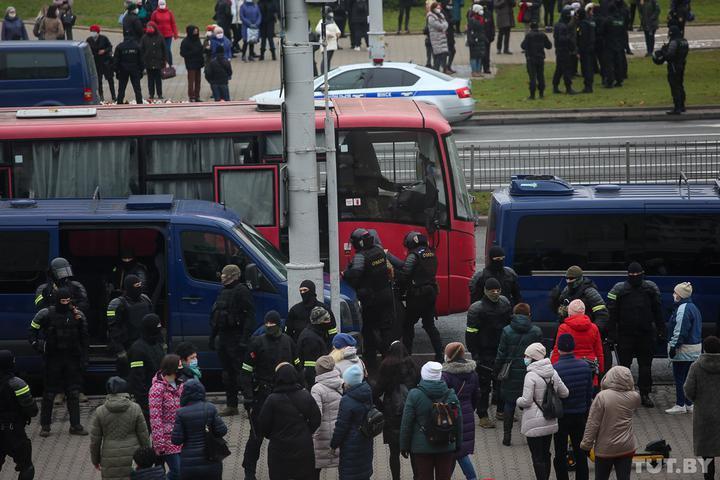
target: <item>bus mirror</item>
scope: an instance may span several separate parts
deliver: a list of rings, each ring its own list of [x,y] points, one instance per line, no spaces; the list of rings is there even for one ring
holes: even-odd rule
[[[245,268],[245,276],[246,282],[252,290],[259,289],[260,280],[259,278],[261,276],[257,267],[254,263],[249,263]]]

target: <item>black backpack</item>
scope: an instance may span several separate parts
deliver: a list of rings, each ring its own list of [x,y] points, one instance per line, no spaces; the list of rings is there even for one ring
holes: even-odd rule
[[[418,388],[433,402],[428,420],[424,426],[421,425],[421,430],[425,435],[427,440],[431,445],[440,446],[446,446],[456,441],[458,420],[459,416],[459,406],[455,403],[448,403],[448,398],[450,391],[448,391],[442,399],[434,402],[423,388]]]
[[[361,433],[366,437],[371,439],[383,432],[385,422],[384,415],[376,407],[372,406],[368,410],[360,427]]]
[[[546,383],[546,390],[543,397],[542,405],[536,404],[543,414],[543,416],[546,420],[559,419],[563,417],[563,405],[561,400],[555,389],[553,379]]]

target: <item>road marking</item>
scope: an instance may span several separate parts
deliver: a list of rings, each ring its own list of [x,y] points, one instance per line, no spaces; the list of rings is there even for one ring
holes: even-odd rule
[[[489,143],[529,142],[567,141],[586,140],[599,140],[622,139],[635,139],[658,138],[685,137],[699,137],[720,136],[720,133],[698,133],[696,134],[668,134],[646,135],[603,136],[583,137],[528,138],[524,138],[489,140],[464,140],[456,141],[456,143],[466,143],[470,144]]]

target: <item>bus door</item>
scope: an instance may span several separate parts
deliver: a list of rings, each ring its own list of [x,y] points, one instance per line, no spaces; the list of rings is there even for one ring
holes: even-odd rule
[[[214,199],[240,214],[244,222],[252,225],[271,243],[280,250],[280,230],[286,226],[287,211],[286,206],[286,166],[275,164],[263,164],[265,165],[214,166]]]
[[[7,166],[3,167],[0,167],[0,199],[12,198],[12,176],[11,167]]]

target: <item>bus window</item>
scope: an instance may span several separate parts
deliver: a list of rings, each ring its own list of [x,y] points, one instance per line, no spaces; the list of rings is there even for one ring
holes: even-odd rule
[[[281,133],[273,133],[264,135],[264,157],[282,157],[284,153],[283,150],[283,139]],[[319,149],[324,149],[325,145],[324,132],[316,132],[316,147]],[[324,157],[324,153],[319,153],[318,156],[320,158]]]
[[[244,252],[234,243],[221,234],[198,231],[184,231],[181,236],[183,257],[188,273],[191,277],[197,280],[216,283],[220,283],[220,273],[225,265],[232,263],[238,265],[242,273],[248,262]]]
[[[338,190],[340,214],[342,219],[357,219],[422,224],[436,223],[440,225],[447,225],[448,219],[446,189],[442,174],[442,165],[434,134],[414,131],[356,131],[338,132]]]
[[[92,140],[82,140],[47,142],[17,143],[13,145],[15,191],[17,197],[42,198],[87,198],[92,196],[98,186],[102,197],[124,197],[134,193],[139,193],[137,141],[133,139],[105,139],[100,141]]]
[[[35,289],[45,279],[45,272],[48,264],[49,248],[49,236],[48,232],[30,231],[6,231],[0,232],[0,293],[33,293]]]
[[[472,220],[473,217],[472,208],[470,204],[468,191],[464,176],[463,164],[459,156],[456,144],[452,135],[448,135],[445,139],[446,143],[446,150],[448,154],[455,202],[456,218],[463,220]]]

